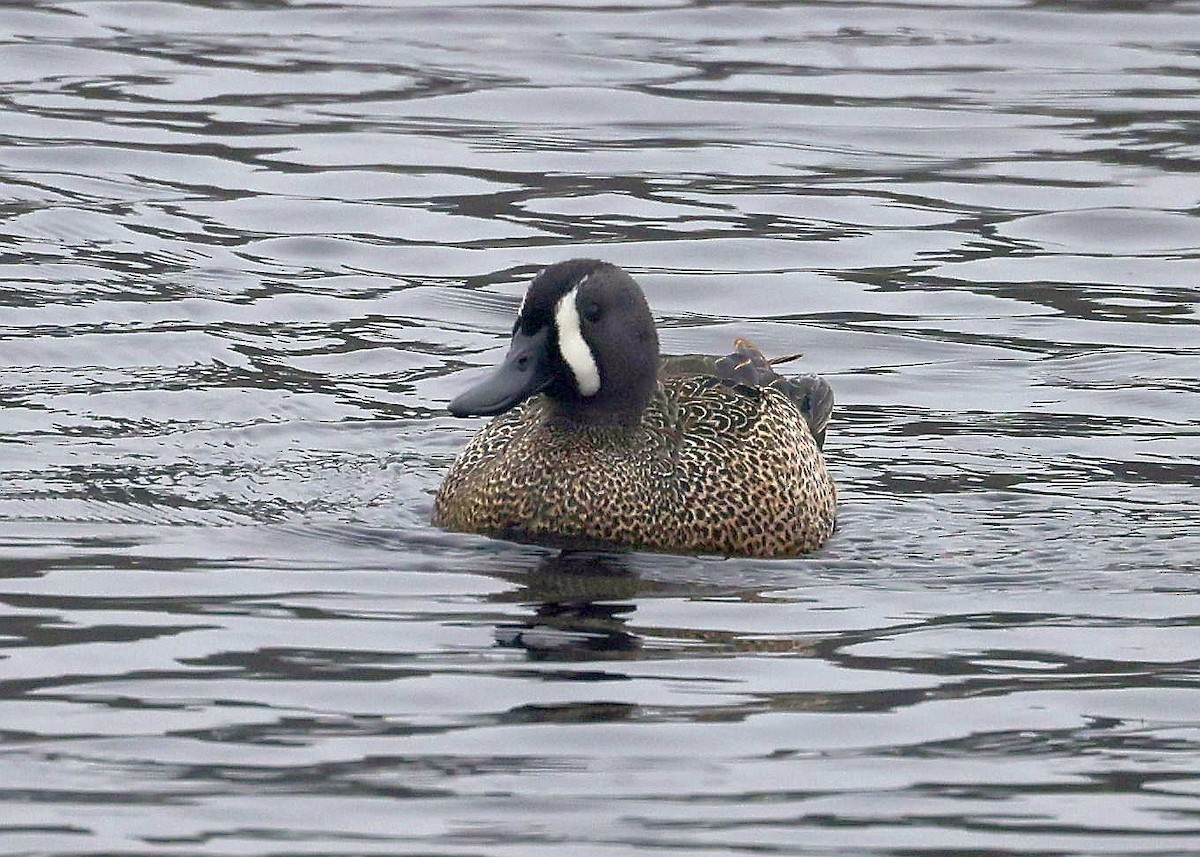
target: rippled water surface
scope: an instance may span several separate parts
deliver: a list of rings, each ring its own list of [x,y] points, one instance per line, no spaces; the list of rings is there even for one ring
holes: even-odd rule
[[[640,855],[1195,854],[1200,845],[1200,7],[1194,2],[795,3],[408,3],[283,0],[44,2],[0,4],[0,851],[9,854],[198,854]],[[500,351],[526,281],[541,264],[586,254],[626,266],[645,286],[669,352],[722,351],[739,334],[829,377],[839,398],[826,450],[841,491],[841,529],[825,550],[797,561],[760,562],[656,556],[563,559],[539,549],[435,532],[427,523],[433,489],[478,422],[450,419],[444,403]]]

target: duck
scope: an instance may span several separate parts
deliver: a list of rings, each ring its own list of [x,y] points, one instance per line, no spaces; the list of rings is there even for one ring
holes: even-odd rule
[[[823,445],[834,402],[831,386],[817,375],[782,377],[773,367],[789,358],[768,361],[753,343],[739,338],[730,355],[661,355],[653,316],[641,286],[619,266],[597,259],[572,259],[548,265],[532,280],[517,312],[506,357],[496,369],[452,399],[447,408],[454,417],[493,417],[459,453],[436,494],[432,522],[441,529],[572,551],[643,551],[676,554],[782,558],[799,556],[823,546],[835,529],[837,490],[824,461]]]

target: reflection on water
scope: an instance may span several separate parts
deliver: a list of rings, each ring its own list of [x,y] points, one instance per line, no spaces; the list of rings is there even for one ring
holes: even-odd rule
[[[503,572],[502,577],[518,588],[500,595],[503,602],[537,605],[534,613],[518,621],[497,626],[495,637],[498,645],[523,649],[532,659],[586,660],[640,657],[641,639],[628,629],[628,615],[636,610],[636,598],[647,588],[621,555],[584,552],[550,553],[527,572]]]
[[[1196,4],[678,4],[102,3],[78,1],[0,7],[0,405],[0,765],[0,845],[6,853],[750,854],[1190,854],[1200,849],[1197,586],[1200,496],[1196,84]],[[839,532],[823,552],[790,562],[553,553],[430,529],[431,492],[476,425],[444,414],[465,369],[494,362],[528,278],[545,262],[588,254],[618,262],[645,285],[667,352],[722,352],[740,335],[830,378],[839,399],[826,450],[842,496]]]

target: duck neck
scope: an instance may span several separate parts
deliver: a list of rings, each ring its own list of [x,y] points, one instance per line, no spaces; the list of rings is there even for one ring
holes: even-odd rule
[[[633,395],[626,391],[620,396],[604,396],[603,391],[592,397],[581,397],[577,396],[565,398],[551,397],[549,401],[551,408],[551,418],[554,422],[567,428],[580,427],[611,427],[631,430],[641,423],[642,416],[653,391],[652,387]]]
[[[564,424],[580,426],[612,426],[632,428],[637,426],[658,384],[659,359],[657,338],[651,322],[641,331],[634,329],[632,341],[622,348],[593,349],[600,379],[599,390],[587,397],[580,393],[572,371],[559,372],[556,379],[545,391],[550,402],[554,419]]]

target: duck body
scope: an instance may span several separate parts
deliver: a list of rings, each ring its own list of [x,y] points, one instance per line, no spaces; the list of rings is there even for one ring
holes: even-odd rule
[[[740,339],[729,357],[659,357],[653,323],[639,288],[622,270],[594,260],[575,260],[548,267],[532,284],[514,329],[514,344],[501,370],[451,403],[452,413],[497,413],[460,454],[436,496],[433,523],[445,529],[569,549],[629,549],[677,553],[774,557],[798,555],[821,546],[835,529],[836,491],[819,447],[833,406],[829,385],[815,376],[781,378],[753,345]]]

